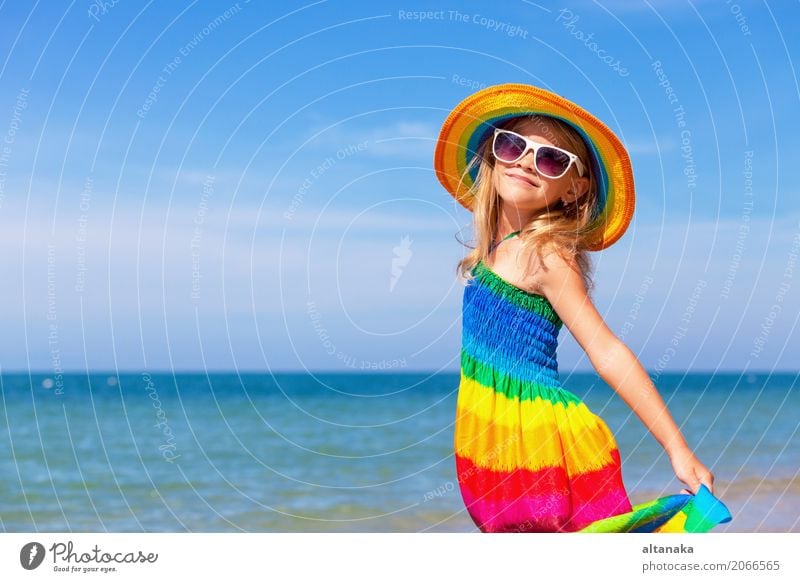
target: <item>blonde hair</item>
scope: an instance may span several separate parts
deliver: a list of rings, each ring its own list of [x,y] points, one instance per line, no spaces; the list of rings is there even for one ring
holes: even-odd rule
[[[522,256],[531,256],[531,250],[539,257],[551,250],[558,253],[570,264],[577,265],[588,292],[594,287],[591,278],[592,265],[588,254],[587,227],[592,221],[598,203],[597,180],[588,147],[576,130],[566,123],[552,117],[534,114],[515,117],[498,127],[512,130],[526,122],[533,121],[542,130],[542,134],[556,145],[574,153],[580,158],[586,168],[584,176],[589,179],[589,190],[576,201],[568,203],[560,201],[534,216],[522,229],[518,236],[522,245]],[[470,280],[472,270],[479,262],[487,258],[498,233],[501,200],[494,186],[493,177],[495,162],[492,152],[492,139],[491,134],[480,147],[476,155],[470,161],[458,184],[459,193],[469,172],[478,166],[477,178],[472,186],[467,189],[467,196],[472,198],[473,225],[475,229],[476,245],[471,252],[457,264],[457,273],[463,278]],[[575,164],[568,171],[578,173]]]

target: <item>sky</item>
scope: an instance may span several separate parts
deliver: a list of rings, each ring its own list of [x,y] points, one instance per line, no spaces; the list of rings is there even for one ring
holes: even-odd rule
[[[450,109],[477,89],[508,82],[534,84],[571,99],[604,121],[630,150],[636,185],[636,213],[626,234],[611,248],[592,254],[595,304],[605,321],[652,373],[691,371],[796,371],[800,339],[800,185],[793,167],[797,156],[799,5],[787,2],[668,1],[480,2],[247,2],[139,3],[119,1],[0,3],[0,276],[2,282],[0,372],[137,371],[458,371],[463,287],[454,270],[470,239],[470,214],[453,201],[436,179],[431,165],[435,140]],[[593,369],[566,327],[559,336],[559,369],[564,373]]]

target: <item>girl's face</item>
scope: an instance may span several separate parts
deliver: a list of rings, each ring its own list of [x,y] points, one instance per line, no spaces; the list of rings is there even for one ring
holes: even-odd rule
[[[551,178],[539,173],[535,164],[533,151],[529,149],[522,158],[510,164],[496,159],[492,178],[494,186],[504,205],[513,206],[520,214],[532,215],[543,209],[551,208],[561,201],[571,202],[588,192],[589,178],[579,177],[576,165],[573,163],[565,175],[559,178]],[[538,142],[570,150],[567,146],[557,142],[554,134],[548,127],[531,120],[526,120],[518,124],[507,128]]]

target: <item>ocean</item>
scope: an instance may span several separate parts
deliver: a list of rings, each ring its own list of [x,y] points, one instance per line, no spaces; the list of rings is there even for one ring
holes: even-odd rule
[[[135,374],[3,374],[0,380],[0,529],[7,532],[477,532],[463,505],[457,484],[452,447],[459,373],[389,373],[223,374],[150,372]],[[694,452],[715,474],[714,492],[730,509],[734,520],[715,528],[715,532],[800,532],[799,374],[663,373],[654,381]],[[561,374],[562,386],[580,396],[614,431],[623,461],[623,477],[633,504],[682,490],[662,449],[627,406],[595,373]]]

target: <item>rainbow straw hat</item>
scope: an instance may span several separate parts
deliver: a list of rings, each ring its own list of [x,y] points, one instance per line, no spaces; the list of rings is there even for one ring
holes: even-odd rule
[[[434,152],[434,167],[437,177],[446,190],[464,207],[471,211],[473,194],[470,190],[477,176],[477,165],[464,176],[469,161],[474,157],[485,140],[491,136],[496,125],[510,118],[533,113],[554,117],[571,125],[584,139],[592,156],[591,164],[597,185],[599,206],[588,229],[590,250],[602,250],[615,242],[623,235],[633,216],[635,204],[634,180],[629,155],[619,139],[605,124],[584,109],[556,94],[534,86],[510,83],[492,86],[476,92],[459,103],[448,116],[442,127]],[[459,191],[459,180],[463,174],[464,178]]]

